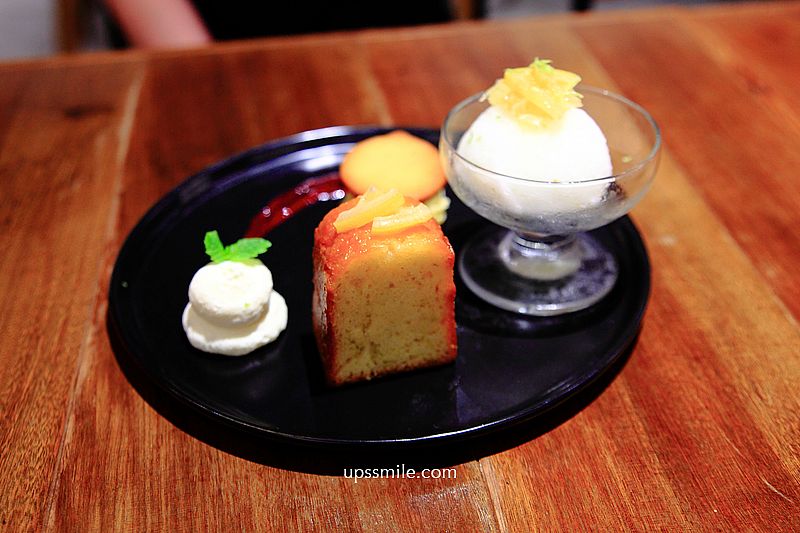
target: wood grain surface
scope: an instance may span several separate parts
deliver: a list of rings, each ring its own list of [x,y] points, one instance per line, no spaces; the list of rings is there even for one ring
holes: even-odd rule
[[[800,531],[800,182],[800,116],[795,96],[800,79],[800,2],[621,11],[247,41],[188,51],[101,53],[0,64],[0,284],[5,306],[0,318],[0,531]],[[120,367],[105,327],[109,276],[123,239],[152,204],[186,177],[212,163],[253,146],[304,130],[340,124],[390,124],[437,127],[455,102],[488,86],[505,67],[525,64],[538,55],[582,74],[587,82],[616,90],[647,107],[661,126],[666,147],[654,186],[632,215],[647,244],[653,268],[652,295],[637,345],[613,380],[602,383],[546,421],[483,448],[347,457],[266,445],[224,432],[177,406],[133,370]],[[353,479],[343,477],[341,467],[384,464],[455,467],[455,479]]]

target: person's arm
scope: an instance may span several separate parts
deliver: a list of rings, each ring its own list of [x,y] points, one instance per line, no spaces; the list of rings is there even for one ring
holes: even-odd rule
[[[212,38],[199,15],[188,0],[105,0],[106,4],[118,22],[131,45],[137,47],[185,47],[201,45],[211,42]]]

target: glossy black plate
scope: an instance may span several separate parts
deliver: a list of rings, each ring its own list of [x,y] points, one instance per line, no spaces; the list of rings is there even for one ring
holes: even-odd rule
[[[333,203],[320,203],[299,213],[267,235],[274,247],[262,258],[274,275],[275,289],[285,296],[289,309],[289,327],[274,344],[237,358],[205,354],[190,347],[181,326],[181,313],[187,301],[187,287],[195,271],[207,261],[202,245],[205,231],[217,228],[225,243],[241,238],[252,217],[272,198],[310,177],[320,176],[336,169],[344,154],[359,140],[389,130],[372,127],[334,127],[302,133],[250,150],[192,176],[158,202],[130,233],[115,263],[109,294],[109,323],[119,354],[135,362],[149,379],[190,406],[218,420],[282,441],[325,446],[440,444],[498,431],[533,419],[587,387],[614,365],[634,342],[648,298],[650,275],[646,250],[634,225],[626,217],[593,233],[613,253],[620,264],[620,280],[607,298],[588,310],[560,317],[523,317],[493,307],[475,298],[456,276],[459,355],[455,364],[335,389],[325,386],[311,327],[312,264],[313,230]],[[444,229],[457,253],[468,237],[488,224],[449,194],[453,201]],[[417,135],[437,143],[438,131],[405,128]]]

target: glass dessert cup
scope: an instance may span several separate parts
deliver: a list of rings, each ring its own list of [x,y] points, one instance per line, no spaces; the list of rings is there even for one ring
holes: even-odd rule
[[[481,216],[501,227],[488,227],[471,238],[458,256],[458,270],[465,284],[479,297],[497,307],[527,315],[552,316],[584,309],[599,301],[611,291],[618,277],[618,267],[615,259],[599,242],[586,232],[601,227],[625,215],[637,204],[648,190],[657,169],[661,143],[660,129],[647,111],[637,104],[619,95],[586,85],[579,85],[576,90],[583,95],[583,108],[597,123],[607,138],[613,169],[611,176],[591,180],[557,181],[538,181],[502,174],[475,164],[458,153],[459,142],[476,118],[489,106],[480,93],[467,98],[452,109],[443,123],[439,147],[448,182],[459,199]]]

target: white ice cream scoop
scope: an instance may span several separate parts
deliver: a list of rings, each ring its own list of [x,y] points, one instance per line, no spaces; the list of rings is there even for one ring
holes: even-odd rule
[[[210,323],[223,327],[234,327],[253,323],[263,315],[267,307],[273,287],[273,279],[270,271],[260,260],[252,259],[245,261],[225,261],[206,265],[198,270],[191,281],[188,294],[194,312]]]
[[[554,121],[550,126],[537,128],[527,127],[496,106],[490,106],[476,119],[462,139],[458,147],[459,154],[476,165],[497,173],[527,180],[565,182],[584,181],[611,176],[612,166],[606,138],[597,124],[584,110],[577,108],[566,111],[561,119]]]
[[[474,165],[495,173],[518,179],[496,180],[488,173],[466,169],[459,173],[466,186],[474,189],[474,194],[522,218],[531,215],[550,215],[587,209],[601,202],[609,183],[588,181],[612,176],[612,163],[605,136],[595,121],[584,110],[576,108],[566,111],[562,117],[546,127],[535,128],[527,127],[496,106],[490,106],[480,114],[460,140],[457,150],[460,156]]]

